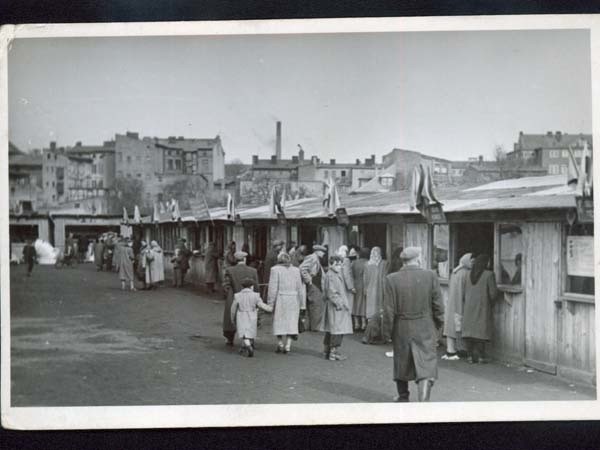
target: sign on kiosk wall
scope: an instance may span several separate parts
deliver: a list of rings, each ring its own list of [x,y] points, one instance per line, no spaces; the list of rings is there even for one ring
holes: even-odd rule
[[[594,277],[594,253],[593,248],[594,244],[593,240],[593,236],[567,236],[567,273],[569,276],[590,277]]]

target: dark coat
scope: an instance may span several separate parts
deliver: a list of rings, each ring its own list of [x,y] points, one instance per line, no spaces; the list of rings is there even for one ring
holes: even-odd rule
[[[234,266],[230,266],[225,270],[223,286],[226,293],[226,299],[223,317],[223,332],[235,332],[236,328],[231,319],[231,308],[234,298],[234,294],[240,292],[243,288],[241,284],[245,278],[251,278],[254,282],[254,291],[258,293],[258,275],[256,269],[255,269],[244,264],[239,263]]]
[[[32,245],[26,244],[23,248],[23,257],[25,262],[28,263],[32,263],[36,260],[37,256],[37,253],[34,246]]]
[[[352,273],[354,280],[354,285],[356,292],[354,296],[353,310],[352,315],[366,317],[366,305],[363,280],[365,267],[367,263],[366,259],[360,258],[351,263]]]
[[[491,340],[493,331],[493,301],[497,298],[498,292],[493,271],[485,270],[480,277],[477,283],[474,286],[468,278],[466,282],[463,318],[462,337],[484,340]]]
[[[386,300],[389,304],[394,316],[393,332],[392,337],[394,349],[394,380],[410,381],[428,378],[437,379],[437,354],[436,350],[437,336],[436,327],[441,327],[443,323],[444,311],[438,279],[436,273],[413,266],[405,266],[397,272],[387,276],[384,283]]]

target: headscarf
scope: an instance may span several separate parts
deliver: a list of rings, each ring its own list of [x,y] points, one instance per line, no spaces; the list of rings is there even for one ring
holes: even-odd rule
[[[462,269],[465,269],[470,270],[472,267],[472,253],[466,253],[460,258],[458,266],[457,266],[453,269],[453,273],[455,273]]]
[[[471,270],[470,275],[470,280],[473,285],[477,284],[481,276],[486,269],[489,261],[489,256],[486,254],[481,254],[476,257]]]
[[[379,264],[382,260],[381,254],[381,250],[379,247],[375,246],[376,247],[373,247],[370,254],[370,258],[368,262],[369,265],[379,265]]]
[[[161,252],[162,250],[160,246],[158,245],[157,241],[153,240],[150,245],[153,251]]]
[[[342,258],[346,258],[348,255],[348,247],[345,245],[343,245],[339,247],[337,251],[337,255],[341,256]]]

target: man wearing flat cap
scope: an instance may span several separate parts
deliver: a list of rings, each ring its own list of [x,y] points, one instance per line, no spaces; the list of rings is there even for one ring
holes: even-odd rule
[[[394,380],[397,386],[398,396],[395,401],[405,402],[409,400],[408,382],[414,379],[418,385],[418,401],[429,401],[430,392],[437,375],[437,354],[436,349],[437,329],[443,325],[444,311],[438,279],[433,271],[425,270],[420,267],[420,247],[408,247],[401,253],[400,257],[404,264],[400,270],[387,276],[384,285],[386,299],[395,316],[392,336],[394,351]]]
[[[257,270],[246,265],[246,261],[247,253],[242,251],[237,251],[234,255],[237,265],[230,266],[225,269],[223,285],[225,291],[226,297],[225,307],[223,317],[223,335],[226,339],[228,345],[232,347],[236,330],[235,324],[231,321],[231,308],[234,299],[234,295],[243,289],[242,282],[245,278],[250,278],[253,282],[255,292],[258,292],[258,275]]]
[[[307,256],[300,265],[300,271],[303,281],[306,285],[306,293],[308,320],[308,329],[314,331],[318,331],[318,327],[320,322],[324,305],[321,285],[321,281],[324,276],[324,272],[322,268],[321,261],[324,257],[327,251],[325,247],[321,245],[312,245],[313,253]]]

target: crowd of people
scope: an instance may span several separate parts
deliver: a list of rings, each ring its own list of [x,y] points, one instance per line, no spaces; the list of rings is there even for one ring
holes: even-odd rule
[[[204,280],[209,293],[214,293],[220,279],[225,297],[222,329],[227,345],[233,346],[236,334],[241,343],[240,354],[252,358],[255,353],[254,343],[261,318],[260,310],[272,314],[272,333],[275,339],[275,352],[283,355],[290,354],[293,343],[303,331],[323,332],[323,357],[330,361],[342,361],[348,358],[341,350],[344,336],[361,332],[363,344],[393,344],[394,376],[398,392],[397,401],[408,401],[408,382],[413,380],[417,383],[419,401],[427,401],[437,374],[437,348],[441,333],[446,339],[446,352],[441,359],[452,361],[460,359],[457,343],[460,336],[465,344],[469,363],[486,363],[485,344],[492,339],[492,306],[498,294],[494,272],[489,268],[489,255],[468,253],[462,256],[450,276],[447,302],[444,308],[437,273],[421,268],[420,247],[396,248],[390,260],[386,260],[379,246],[371,249],[343,245],[332,251],[326,246],[313,244],[310,254],[305,245],[285,247],[283,240],[273,242],[262,262],[251,256],[246,244],[238,251],[233,241],[222,257],[214,242],[208,243],[204,256]],[[93,259],[98,271],[112,271],[118,273],[122,290],[155,289],[165,281],[164,252],[156,241],[133,240],[110,232],[100,236],[92,245]],[[185,239],[179,239],[170,261],[173,268],[173,287],[182,287],[193,255]],[[30,275],[35,257],[35,249],[29,244],[23,250]],[[71,233],[66,241],[65,255],[77,255],[77,244]]]

